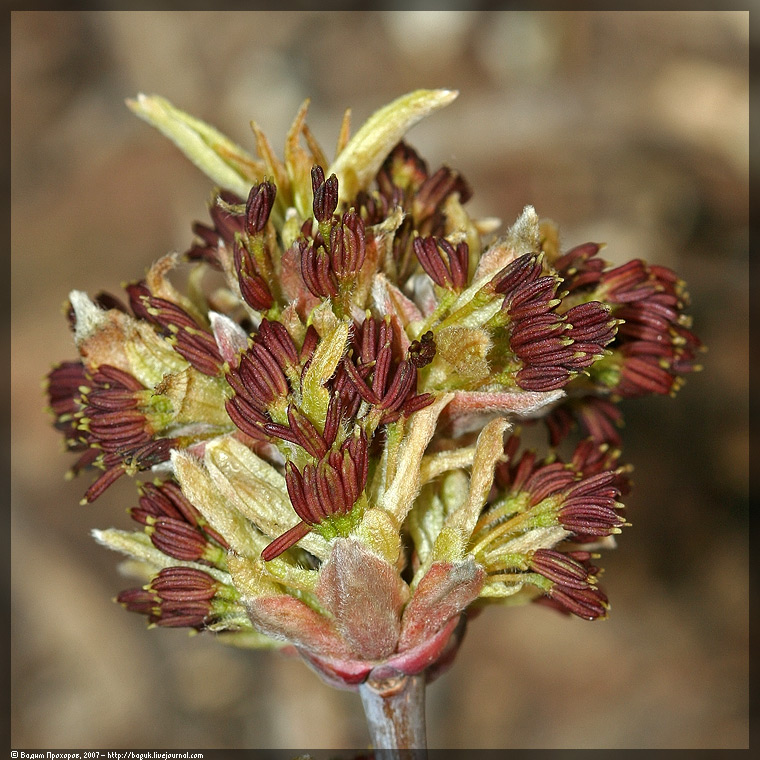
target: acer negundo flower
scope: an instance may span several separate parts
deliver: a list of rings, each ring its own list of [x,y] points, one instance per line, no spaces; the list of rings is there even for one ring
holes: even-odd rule
[[[433,171],[403,138],[413,123],[452,101],[454,92],[420,90],[400,98],[371,117],[351,138],[347,112],[334,159],[329,162],[305,123],[306,103],[288,133],[283,162],[254,123],[258,158],[159,97],[140,95],[129,107],[175,142],[214,182],[209,222],[192,225],[195,239],[183,254],[166,254],[126,289],[126,304],[112,294],[71,293],[67,313],[80,359],[59,364],[46,377],[49,406],[68,449],[80,455],[72,474],[100,469],[84,498],[94,502],[118,477],[143,475],[130,513],[138,529],[94,531],[98,541],[140,561],[144,585],[126,590],[116,600],[154,625],[204,630],[238,646],[279,647],[299,655],[330,684],[360,691],[375,739],[413,747],[424,743],[424,724],[396,709],[397,721],[385,735],[377,698],[400,705],[410,692],[388,684],[425,684],[452,663],[470,612],[492,603],[540,602],[589,621],[604,618],[610,607],[595,561],[627,524],[621,499],[629,490],[628,467],[620,464],[620,399],[649,393],[672,394],[696,365],[700,342],[690,330],[685,286],[672,271],[637,260],[615,267],[600,257],[601,245],[591,242],[561,252],[556,227],[529,207],[499,236],[499,221],[472,218],[464,207],[473,191],[458,172],[445,166]],[[520,451],[517,423],[547,428],[549,452]],[[574,435],[577,443],[567,462],[552,448]],[[171,283],[172,272],[188,268],[187,294]]]

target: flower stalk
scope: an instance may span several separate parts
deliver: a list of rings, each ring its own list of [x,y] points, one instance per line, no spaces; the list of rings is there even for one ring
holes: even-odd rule
[[[359,690],[375,755],[378,760],[424,760],[427,756],[425,713],[425,673],[409,675],[398,673],[378,680],[371,677],[360,685]]]

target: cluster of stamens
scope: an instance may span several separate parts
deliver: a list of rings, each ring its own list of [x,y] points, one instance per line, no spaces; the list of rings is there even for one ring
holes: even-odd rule
[[[610,269],[598,256],[599,244],[589,243],[572,249],[555,261],[554,265],[563,278],[571,300],[596,298],[609,304],[613,316],[620,321],[610,358],[599,363],[592,373],[598,385],[620,397],[634,397],[649,393],[672,394],[682,385],[682,376],[697,369],[696,355],[701,349],[701,342],[689,329],[691,320],[682,313],[688,298],[684,285],[672,271],[665,267],[647,264],[639,258]]]
[[[86,467],[95,465],[104,471],[85,492],[84,501],[92,502],[123,474],[148,469],[168,459],[172,448],[176,448],[181,442],[175,437],[157,437],[151,418],[155,418],[155,408],[151,410],[151,392],[130,374],[113,366],[102,364],[94,371],[87,370],[82,362],[67,362],[54,369],[49,377],[51,405],[57,419],[56,425],[66,434],[67,447],[73,451],[84,451],[72,469],[72,474],[77,474]]]
[[[557,310],[564,303],[559,289],[562,279],[555,274],[543,274],[542,255],[530,253],[517,258],[494,278],[493,285],[496,293],[503,294],[502,310],[508,334],[508,350],[520,366],[514,377],[516,384],[525,390],[546,391],[561,388],[604,354],[605,346],[614,339],[617,323],[610,316],[608,307],[596,300],[577,305],[562,313]]]
[[[174,566],[161,569],[147,586],[125,590],[117,596],[116,601],[123,605],[127,610],[147,615],[150,624],[163,627],[181,627],[201,630],[210,626],[223,615],[221,607],[226,606],[219,592],[226,591],[228,596],[234,596],[234,590],[221,584],[205,571],[187,566]]]
[[[253,438],[295,445],[308,456],[301,470],[290,460],[286,466],[286,485],[295,511],[302,521],[268,547],[262,556],[271,559],[299,540],[315,525],[329,532],[330,528],[323,524],[327,518],[348,513],[358,501],[365,487],[368,469],[368,446],[378,425],[394,422],[403,414],[408,415],[432,402],[430,394],[416,394],[417,369],[430,361],[436,350],[430,334],[410,345],[403,360],[394,359],[392,350],[393,336],[390,321],[367,316],[361,324],[355,326],[348,351],[327,383],[329,401],[323,425],[311,419],[298,404],[304,393],[303,381],[318,341],[316,331],[308,333],[300,352],[281,323],[263,320],[251,346],[241,355],[238,366],[229,370],[227,377],[234,394],[226,403],[230,417],[241,431]]]
[[[311,222],[305,222],[302,230],[304,235],[298,242],[303,281],[308,289],[314,296],[322,298],[334,298],[351,286],[354,277],[364,263],[366,252],[365,227],[363,220],[353,209],[338,217],[335,213],[338,203],[338,183],[334,174],[325,181],[322,168],[316,165],[312,170],[312,178],[314,197],[313,203],[314,217],[318,225],[318,231],[311,237]]]
[[[139,505],[130,509],[130,515],[137,523],[142,524],[153,545],[165,554],[176,559],[196,562],[216,566],[224,566],[226,551],[229,547],[224,537],[211,527],[184,495],[176,482],[168,480],[160,483],[141,483],[139,487],[140,493]]]
[[[595,584],[596,569],[588,566],[587,561],[592,555],[576,546],[593,543],[606,536],[618,533],[625,522],[618,499],[628,488],[627,469],[617,465],[618,452],[589,438],[578,444],[568,463],[554,457],[540,461],[534,451],[528,450],[519,455],[520,435],[512,434],[505,444],[503,461],[496,468],[493,491],[472,535],[471,551],[489,571],[489,582],[512,586],[523,583],[535,586],[555,604],[574,614],[590,619],[606,614],[607,599]],[[540,549],[526,553],[520,548],[527,533],[560,527],[566,536],[567,549],[563,542],[551,549]]]

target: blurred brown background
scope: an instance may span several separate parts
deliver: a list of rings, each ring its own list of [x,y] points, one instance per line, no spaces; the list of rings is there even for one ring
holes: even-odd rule
[[[234,651],[180,631],[146,630],[143,618],[126,613],[109,599],[131,583],[117,574],[117,557],[93,544],[90,528],[129,525],[132,485],[120,482],[93,506],[77,506],[88,479],[65,483],[63,473],[71,463],[44,412],[40,379],[52,363],[75,355],[60,307],[71,289],[116,291],[164,252],[189,246],[191,221],[204,218],[210,183],[167,141],[129,113],[122,101],[140,91],[159,93],[253,149],[249,120],[256,119],[281,155],[285,132],[303,98],[311,97],[309,124],[331,156],[343,109],[351,106],[355,130],[374,109],[418,86],[458,88],[460,99],[410,132],[409,140],[434,168],[445,162],[461,170],[476,190],[470,209],[511,223],[527,202],[560,224],[566,247],[592,239],[609,243],[604,254],[618,262],[637,256],[673,267],[689,282],[696,331],[709,346],[702,373],[691,377],[676,399],[656,398],[626,403],[626,459],[635,465],[635,489],[627,501],[633,526],[602,562],[613,611],[607,623],[588,624],[541,608],[489,610],[472,623],[455,667],[428,690],[428,732],[431,747],[738,748],[748,745],[747,417],[748,247],[748,12],[439,12],[17,12],[12,15],[12,385],[12,563],[13,701],[11,746],[60,748],[363,747],[368,741],[358,696],[329,689],[299,662],[268,653]]]

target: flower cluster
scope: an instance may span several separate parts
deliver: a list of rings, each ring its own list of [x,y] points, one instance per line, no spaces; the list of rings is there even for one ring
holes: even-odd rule
[[[619,533],[625,522],[619,497],[628,490],[627,469],[618,465],[619,452],[588,438],[579,443],[567,464],[556,455],[538,462],[535,452],[528,451],[517,457],[520,435],[512,434],[505,444],[505,461],[497,465],[492,492],[471,536],[469,548],[479,563],[490,571],[482,594],[500,597],[525,592],[535,595],[536,589],[558,608],[590,620],[606,615],[607,598],[596,585],[597,568],[589,565],[589,560],[596,557],[588,551],[602,539]],[[547,534],[552,536],[553,549],[525,548],[545,544]]]
[[[696,354],[700,347],[700,341],[689,329],[692,320],[682,311],[689,300],[684,283],[670,270],[661,266],[649,265],[638,258],[612,269],[597,256],[601,247],[595,243],[575,247],[555,260],[554,265],[563,278],[570,302],[586,303],[590,300],[600,300],[609,304],[615,317],[621,321],[617,339],[608,357],[596,365],[590,374],[591,383],[600,391],[606,391],[617,397],[635,397],[650,393],[673,394],[683,382],[683,376],[696,368]]]
[[[556,228],[529,208],[499,237],[497,221],[472,219],[464,207],[472,194],[467,181],[446,165],[434,171],[402,138],[415,122],[453,100],[451,91],[416,91],[379,110],[352,138],[346,113],[334,161],[327,161],[299,110],[280,160],[255,124],[258,158],[160,98],[141,96],[129,106],[170,138],[216,183],[208,223],[194,224],[195,239],[184,253],[163,256],[126,289],[125,303],[111,294],[70,293],[68,314],[80,358],[57,365],[48,375],[49,405],[68,448],[80,455],[72,471],[101,470],[84,495],[92,502],[121,476],[144,473],[130,514],[138,529],[95,531],[97,540],[136,559],[145,584],[120,593],[118,601],[153,624],[211,631],[242,646],[289,646],[332,683],[351,688],[379,674],[439,672],[455,653],[468,609],[496,601],[541,601],[585,619],[605,617],[609,606],[593,562],[627,523],[619,500],[628,490],[627,468],[619,463],[619,399],[651,393],[673,393],[694,368],[699,341],[689,330],[684,286],[671,271],[636,260],[615,268],[599,257],[600,246],[591,242],[560,253]],[[545,424],[554,447],[579,423],[584,433],[568,460],[521,449],[515,422]],[[170,280],[176,268],[187,269],[189,288],[184,294]]]

